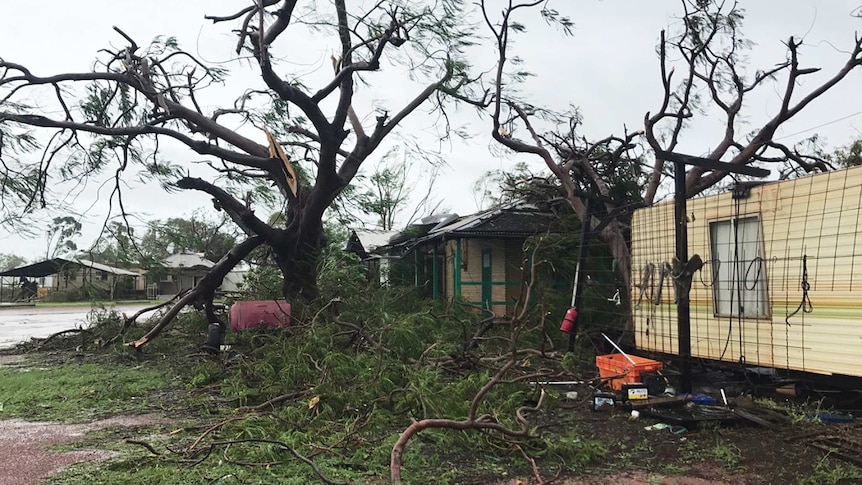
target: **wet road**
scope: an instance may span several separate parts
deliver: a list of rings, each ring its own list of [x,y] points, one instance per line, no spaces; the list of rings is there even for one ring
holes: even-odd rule
[[[86,328],[89,324],[88,316],[92,309],[88,306],[71,306],[67,307],[26,307],[0,308],[0,348],[7,348],[31,338],[43,338],[60,331],[81,327]],[[122,304],[109,308],[131,315],[148,305]]]

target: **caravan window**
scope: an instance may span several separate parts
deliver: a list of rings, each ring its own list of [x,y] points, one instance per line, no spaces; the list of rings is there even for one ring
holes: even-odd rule
[[[710,223],[711,266],[713,282],[713,313],[718,316],[737,316],[753,318],[764,318],[769,316],[769,308],[767,295],[766,267],[759,218],[755,216],[714,222]]]

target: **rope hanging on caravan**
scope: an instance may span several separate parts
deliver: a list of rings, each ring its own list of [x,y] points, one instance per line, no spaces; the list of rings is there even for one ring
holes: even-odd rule
[[[704,267],[705,266],[709,265],[711,268],[710,272],[712,276],[711,277],[711,281],[708,283],[705,281],[703,276],[706,271],[701,271],[699,276],[702,286],[706,288],[710,288],[714,286],[718,278],[720,268],[722,263],[720,259],[716,258],[707,260],[703,262]]]
[[[646,292],[650,288],[653,281],[653,274],[655,270],[655,264],[648,262],[644,267],[642,273],[642,277],[640,286],[640,290],[638,299],[635,305],[635,309],[639,308],[642,301]]]
[[[670,276],[673,270],[672,266],[666,261],[661,263],[658,283],[657,284],[657,290],[655,294],[654,302],[656,306],[661,304],[663,288],[666,277]]]
[[[807,254],[803,256],[803,271],[800,286],[802,290],[802,297],[801,301],[797,307],[793,312],[786,316],[785,321],[786,325],[790,326],[789,319],[798,313],[800,310],[804,313],[812,313],[813,307],[809,297],[810,284],[808,281]]]
[[[743,287],[747,290],[755,290],[762,274],[765,264],[765,259],[760,256],[756,256],[747,266],[742,282]],[[750,285],[748,283],[750,273],[755,264],[757,269],[754,275],[754,279]]]

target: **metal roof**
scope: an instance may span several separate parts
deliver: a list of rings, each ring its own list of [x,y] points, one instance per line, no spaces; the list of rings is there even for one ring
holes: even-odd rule
[[[163,265],[168,268],[186,268],[190,269],[197,268],[209,269],[215,265],[215,263],[203,257],[203,253],[178,253],[167,257],[163,262]]]
[[[558,220],[553,214],[534,205],[521,201],[516,201],[497,206],[471,215],[460,217],[453,215],[443,218],[433,227],[425,233],[411,236],[409,229],[404,231],[403,237],[393,237],[388,249],[401,248],[407,254],[423,243],[439,239],[462,238],[521,238],[549,231],[554,232],[559,231]]]
[[[472,235],[479,236],[484,234],[491,235],[511,235],[534,234],[543,229],[547,229],[550,224],[549,219],[553,219],[552,214],[542,211],[534,205],[521,202],[512,202],[454,220],[445,220],[430,230],[421,240],[429,240],[449,234],[464,236]]]
[[[391,237],[397,235],[399,231],[387,231],[363,229],[354,229],[353,231],[363,249],[367,252],[371,252],[378,247],[387,245]]]
[[[128,270],[122,269],[99,263],[81,259],[72,259],[71,261],[81,265],[89,267],[105,272],[118,275],[135,276],[139,276],[139,274]]]
[[[54,258],[23,266],[2,272],[0,272],[0,276],[21,277],[42,277],[59,273],[65,266],[72,265],[76,265],[90,268],[108,273],[117,275],[138,277],[139,274],[131,271],[85,260],[73,258]]]

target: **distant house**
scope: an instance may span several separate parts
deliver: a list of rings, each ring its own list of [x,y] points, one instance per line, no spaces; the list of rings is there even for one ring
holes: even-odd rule
[[[183,290],[194,288],[216,263],[204,257],[203,253],[196,253],[184,252],[169,256],[163,260],[161,269],[149,272],[151,292],[156,294],[153,296],[171,296]],[[235,292],[239,290],[250,267],[245,263],[241,262],[226,275],[219,289],[228,292]]]
[[[558,220],[552,213],[530,204],[514,202],[462,217],[452,213],[423,220],[391,238],[389,244],[375,249],[376,253],[401,260],[402,274],[395,274],[396,270],[389,276],[411,279],[413,284],[426,288],[433,298],[464,298],[470,303],[501,316],[510,313],[519,296],[524,276],[523,270],[525,258],[530,258],[524,251],[524,241],[535,234],[558,231]]]
[[[245,280],[246,275],[250,269],[249,265],[243,262],[241,262],[231,270],[225,277],[220,288],[224,292],[235,292],[240,291],[241,287]]]
[[[13,277],[13,284],[19,284],[23,280],[39,281],[37,295],[43,296],[51,292],[65,291],[90,286],[104,290],[111,299],[120,296],[128,297],[127,292],[132,292],[135,287],[135,281],[141,274],[132,271],[86,260],[74,258],[54,258],[8,270],[0,273],[1,278]]]
[[[386,254],[380,254],[375,252],[378,248],[386,246],[390,243],[391,238],[398,235],[399,231],[388,231],[361,229],[352,229],[344,251],[355,254],[359,257],[368,270],[369,279],[380,281],[381,284],[386,284],[388,280],[388,275],[389,261]]]
[[[151,271],[150,275],[154,278],[149,281],[151,285],[156,285],[158,295],[173,295],[183,290],[193,288],[207,273],[215,263],[205,258],[203,253],[194,253],[184,252],[168,256],[162,263],[162,268],[158,271]]]

